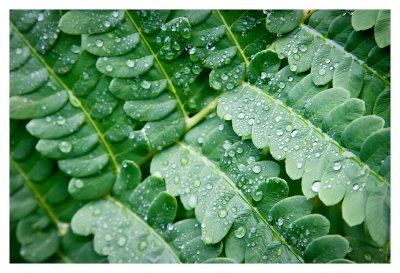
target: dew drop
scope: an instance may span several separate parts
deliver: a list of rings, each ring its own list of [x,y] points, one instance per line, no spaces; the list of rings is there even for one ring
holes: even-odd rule
[[[333,166],[333,170],[337,171],[341,169],[342,166],[340,162],[335,162]]]
[[[193,183],[193,186],[197,188],[201,185],[201,183],[200,179],[195,179]]]
[[[259,165],[255,165],[252,167],[252,171],[255,173],[260,173],[261,171],[261,167]]]
[[[239,239],[244,237],[246,233],[246,228],[244,226],[240,226],[239,228],[234,231],[234,233],[235,237]]]
[[[211,190],[213,187],[213,185],[209,183],[206,185],[206,189]]]
[[[291,134],[291,135],[293,138],[296,137],[297,133],[298,135],[298,130],[296,129],[292,131]]]
[[[283,82],[279,82],[278,86],[280,86],[278,87],[282,89],[285,88],[286,84]]]
[[[149,81],[145,80],[141,82],[141,87],[145,89],[149,89],[151,85],[151,83]]]
[[[315,181],[312,185],[311,187],[312,191],[317,192],[319,192],[321,185],[322,184],[318,181]]]
[[[102,47],[104,43],[103,42],[103,41],[98,39],[98,40],[95,41],[95,45],[98,47]]]
[[[147,248],[148,244],[146,241],[141,241],[143,242],[139,243],[138,248],[139,251],[143,251]]]
[[[218,127],[218,128],[221,132],[224,128],[224,124],[220,124]]]
[[[59,150],[63,153],[69,153],[72,149],[72,144],[70,142],[66,141],[61,141],[58,145]]]
[[[113,17],[116,18],[118,17],[119,13],[117,11],[113,11],[112,14]]]
[[[108,28],[109,26],[110,28],[111,23],[107,20],[106,19],[103,23],[104,26]]]
[[[122,247],[123,246],[126,244],[127,240],[127,238],[123,236],[119,238],[118,239],[117,244]]]
[[[316,158],[318,158],[322,155],[318,152],[317,152],[314,154]]]
[[[20,48],[16,48],[15,53],[15,54],[20,55],[22,53],[22,49]]]
[[[191,196],[188,201],[188,205],[192,208],[196,208],[195,207],[197,204],[197,197],[195,196]]]
[[[263,196],[263,192],[261,191],[254,191],[253,190],[252,195],[253,200],[257,202],[261,200]]]
[[[62,116],[59,116],[57,119],[57,124],[62,125],[64,125],[66,121],[65,120]]]
[[[293,77],[292,76],[288,76],[288,81],[291,82],[293,81]]]
[[[182,166],[186,166],[188,164],[189,160],[187,157],[183,157],[180,161]]]
[[[308,48],[307,47],[307,46],[302,44],[299,46],[299,50],[303,52],[306,52]]]
[[[173,224],[169,223],[168,225],[167,223],[167,230],[172,231],[173,229]]]
[[[355,183],[352,188],[353,188],[354,191],[356,191],[360,189],[360,188],[359,184]]]
[[[322,68],[323,69],[320,69],[318,73],[320,73],[318,74],[322,76],[326,74],[326,70]]]
[[[282,136],[284,133],[285,132],[281,129],[277,129],[276,131],[276,135],[278,136]]]
[[[277,221],[278,226],[282,226],[283,224],[283,219],[281,218],[280,217]]]
[[[293,64],[292,63],[289,67],[290,70],[294,72],[297,71],[297,65]]]
[[[232,115],[230,114],[225,114],[224,117],[225,120],[232,120]]]
[[[227,215],[228,214],[226,210],[224,209],[220,210],[219,209],[218,216],[221,218],[225,218]]]
[[[82,180],[78,179],[77,178],[74,182],[74,186],[79,189],[83,188],[84,184],[84,182]]]
[[[243,119],[245,117],[244,113],[239,113],[237,117],[239,118],[237,119]]]
[[[135,66],[135,62],[132,60],[130,59],[126,61],[126,65],[131,68]]]
[[[112,66],[108,64],[108,65],[105,66],[105,70],[109,72],[110,72],[114,69],[113,68]]]
[[[299,162],[299,163],[296,164],[296,167],[299,169],[301,169],[303,165],[303,164]]]

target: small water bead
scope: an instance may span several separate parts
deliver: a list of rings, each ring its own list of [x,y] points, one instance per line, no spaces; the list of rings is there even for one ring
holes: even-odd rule
[[[369,262],[372,261],[372,258],[370,254],[369,253],[365,253],[364,255],[364,259]]]
[[[51,117],[48,116],[45,118],[46,122],[51,122],[52,121]]]
[[[37,19],[39,21],[43,21],[44,19],[44,14],[43,13],[39,13]]]
[[[113,68],[112,66],[108,64],[108,65],[105,66],[105,70],[109,72],[110,72],[114,69]]]
[[[322,155],[318,152],[317,152],[314,154],[316,158],[318,158]]]
[[[172,231],[173,229],[173,224],[169,223],[168,225],[167,223],[167,230]]]
[[[220,131],[224,130],[224,124],[220,124],[218,127],[218,128]]]
[[[297,67],[298,69],[297,65],[293,64],[292,63],[289,67],[289,69],[293,72],[297,71]]]
[[[303,164],[299,162],[299,163],[296,164],[296,166],[299,170],[300,169],[303,167]]]
[[[341,169],[342,166],[340,162],[336,162],[334,163],[332,169],[333,167],[333,170],[337,171]]]
[[[276,122],[278,122],[283,119],[282,118],[281,116],[277,116],[275,119]]]
[[[143,242],[139,243],[138,248],[139,251],[143,251],[147,248],[148,244],[146,241],[141,241]]]
[[[239,118],[237,119],[243,119],[245,117],[244,113],[239,113],[237,117]]]
[[[282,136],[284,133],[285,132],[281,129],[277,129],[276,131],[276,135],[278,136]]]
[[[263,192],[261,191],[253,191],[252,197],[254,201],[258,202],[259,201],[263,198]]]
[[[257,174],[258,173],[262,172],[261,171],[261,167],[259,165],[255,165],[252,167],[252,171]]]
[[[182,166],[186,166],[188,164],[189,160],[187,157],[183,157],[180,161]]]
[[[278,226],[282,226],[283,224],[283,219],[281,218],[280,217],[277,221]]]
[[[246,228],[244,226],[240,226],[239,228],[234,231],[234,233],[235,237],[239,239],[244,237],[246,233]]]
[[[260,74],[261,79],[263,79],[267,78],[267,73],[265,72],[261,72],[261,76]]]
[[[293,54],[293,59],[296,60],[300,60],[300,55],[298,54]]]
[[[228,121],[228,120],[232,120],[232,115],[230,114],[226,114],[225,116],[224,114],[224,119]]]
[[[218,216],[221,218],[225,218],[227,215],[228,214],[226,210],[224,209],[220,210],[219,209]]]
[[[197,140],[198,143],[201,144],[204,142],[204,138],[203,137],[199,137]]]
[[[292,82],[294,78],[292,76],[288,76],[288,81],[291,82]]]
[[[332,61],[328,58],[326,60],[325,58],[325,63],[328,64]]]
[[[313,183],[311,187],[312,191],[316,192],[320,192],[319,191],[321,187],[321,182],[319,181],[317,181]]]
[[[242,147],[238,147],[236,152],[239,154],[243,153],[243,151],[244,151]]]
[[[131,68],[133,68],[135,66],[135,62],[134,61],[129,59],[129,60],[126,61],[126,65]]]
[[[193,183],[193,186],[197,188],[200,187],[201,183],[200,179],[196,179]]]
[[[206,189],[211,190],[213,187],[213,185],[209,183],[206,185]]]
[[[197,197],[195,196],[191,196],[188,201],[188,204],[191,208],[195,208],[197,204]]]
[[[145,80],[141,82],[141,87],[145,89],[149,89],[151,87],[151,83],[148,81]]]
[[[57,119],[57,124],[62,125],[64,125],[66,121],[65,120],[62,116],[59,116]]]
[[[95,45],[98,47],[102,47],[104,43],[103,42],[103,41],[98,39],[98,40],[95,41]]]
[[[318,73],[320,73],[318,74],[322,76],[326,74],[326,70],[324,69],[320,69]]]
[[[360,189],[360,188],[359,184],[355,183],[352,187],[354,191],[356,191]]]
[[[103,23],[104,26],[108,28],[109,26],[110,28],[111,23],[107,20],[106,19]]]
[[[211,244],[212,242],[212,238],[207,236],[204,240],[204,243],[207,244]]]
[[[116,18],[118,17],[119,13],[117,11],[113,11],[112,14],[113,17]]]
[[[232,144],[233,143],[229,140],[226,140],[225,142],[224,140],[223,147],[225,150],[229,148]]]
[[[229,78],[227,74],[223,73],[222,75],[221,73],[221,79],[225,81],[229,79],[227,78]]]
[[[209,42],[206,44],[206,48],[209,50],[214,50],[215,48],[215,44],[211,42]]]
[[[303,52],[305,52],[309,49],[308,48],[306,45],[302,44],[299,46],[299,50]]]
[[[122,247],[123,246],[126,244],[127,240],[127,238],[123,236],[119,238],[118,239],[117,244]]]
[[[20,48],[16,48],[15,50],[15,54],[20,55],[22,53],[22,49]]]
[[[82,180],[78,179],[76,179],[74,183],[75,187],[79,189],[83,188],[84,184],[84,182]]]
[[[278,87],[282,89],[286,87],[286,84],[283,82],[279,82]]]
[[[254,227],[253,226],[250,230],[251,233],[255,233],[256,232],[256,228]]]
[[[66,141],[61,141],[58,145],[58,147],[62,153],[69,153],[72,149],[72,144],[70,142]]]
[[[296,129],[292,131],[291,134],[291,135],[293,138],[297,136],[298,132],[298,130]]]
[[[130,139],[134,139],[135,137],[135,133],[132,131],[131,130],[128,134],[128,138]]]

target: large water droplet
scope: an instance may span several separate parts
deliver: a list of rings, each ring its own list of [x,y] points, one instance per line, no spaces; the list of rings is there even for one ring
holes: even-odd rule
[[[59,150],[63,153],[69,153],[72,149],[72,144],[70,142],[66,141],[61,141],[58,145]]]
[[[228,213],[227,212],[225,209],[221,209],[223,210],[219,210],[218,215],[219,217],[224,218],[226,217]]]
[[[126,65],[131,68],[135,66],[135,64],[134,60],[130,60],[130,59],[126,61]]]
[[[333,170],[337,171],[341,169],[342,166],[340,162],[335,162],[333,166]]]
[[[278,226],[282,226],[283,224],[283,219],[281,218],[280,217],[277,221]]]
[[[360,188],[359,184],[356,183],[352,185],[354,186],[352,187],[354,191],[356,191],[360,189]]]
[[[240,238],[239,239],[244,237],[246,233],[246,228],[244,226],[240,226],[239,228],[234,231],[234,234],[236,238]]]
[[[261,167],[259,165],[255,165],[252,167],[252,171],[255,173],[260,173],[261,171]]]
[[[192,208],[196,208],[195,207],[197,204],[197,197],[195,196],[191,196],[188,201],[188,205]]]
[[[320,69],[318,73],[320,73],[318,74],[322,76],[326,74],[326,70],[322,68],[323,69]]]
[[[172,231],[173,229],[173,224],[169,223],[167,226],[167,230]]]
[[[315,181],[312,185],[311,187],[312,191],[317,192],[319,192],[321,185],[322,184],[318,181]]]
[[[263,196],[263,192],[261,191],[254,191],[253,190],[252,195],[253,200],[257,202],[261,200]]]
[[[74,182],[74,186],[79,189],[83,188],[84,186],[84,182],[82,180],[78,179],[77,178]]]
[[[123,236],[119,238],[118,239],[117,244],[122,247],[123,246],[126,244],[127,240],[127,238]]]
[[[108,65],[105,66],[105,70],[109,72],[110,72],[114,69],[113,68],[112,66],[108,64]]]
[[[104,43],[103,42],[103,41],[98,39],[98,40],[95,41],[95,45],[98,47],[102,47]]]

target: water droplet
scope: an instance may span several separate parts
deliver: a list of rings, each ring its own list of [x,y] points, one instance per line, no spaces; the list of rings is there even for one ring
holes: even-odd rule
[[[195,196],[191,196],[188,201],[188,205],[192,208],[196,208],[195,207],[197,204],[197,197]]]
[[[298,54],[293,54],[293,59],[295,60],[299,60],[300,59],[300,55]]]
[[[15,54],[20,55],[22,53],[22,49],[20,48],[16,48],[15,53]]]
[[[130,59],[126,61],[126,65],[131,68],[135,66],[135,62],[132,60]]]
[[[259,165],[255,165],[252,167],[252,171],[255,173],[260,173],[261,171],[261,167]]]
[[[113,11],[112,14],[113,17],[116,18],[118,17],[119,13],[117,11]]]
[[[369,253],[365,253],[364,255],[364,259],[369,262],[372,261],[371,255]]]
[[[352,185],[354,186],[352,187],[354,191],[356,191],[360,189],[360,188],[359,184],[356,183]]]
[[[239,228],[234,231],[234,234],[236,238],[240,238],[239,239],[244,237],[246,233],[246,228],[244,226],[240,226]]]
[[[215,48],[215,44],[211,42],[209,42],[206,44],[206,48],[209,50],[214,50]]]
[[[245,117],[244,113],[239,113],[237,117],[239,118],[237,119],[243,119]]]
[[[297,133],[298,135],[298,130],[296,129],[292,131],[291,134],[291,135],[293,138],[296,137]]]
[[[316,158],[318,158],[322,155],[318,152],[317,152],[314,154]]]
[[[261,79],[263,79],[267,78],[267,73],[265,72],[261,72]]]
[[[297,65],[293,64],[292,63],[289,67],[290,70],[294,72],[297,71]]]
[[[198,143],[200,144],[204,143],[204,138],[203,137],[199,137],[197,140]]]
[[[281,129],[277,129],[276,131],[276,135],[279,136],[283,135],[284,133],[285,132]]]
[[[342,166],[340,162],[335,162],[333,166],[333,170],[337,171],[341,169]]]
[[[206,189],[211,190],[213,187],[213,185],[209,183],[206,185]]]
[[[255,233],[256,232],[256,228],[254,227],[253,226],[250,230],[251,233]]]
[[[142,88],[147,89],[149,89],[151,85],[151,83],[149,81],[145,80],[141,82],[141,84]]]
[[[65,120],[62,116],[59,116],[57,119],[57,124],[62,125],[64,125],[66,121]]]
[[[322,68],[323,69],[320,69],[318,73],[320,73],[318,74],[322,76],[326,74],[326,70]]]
[[[58,145],[59,150],[63,153],[69,153],[72,149],[72,144],[70,142],[66,141],[61,141]]]
[[[282,118],[281,116],[277,116],[275,119],[276,122],[278,122],[283,119]]]
[[[325,63],[328,64],[332,61],[328,58],[326,60],[325,58]]]
[[[98,40],[95,41],[95,45],[98,47],[102,47],[104,43],[103,42],[103,41],[98,39]]]
[[[189,160],[189,158],[185,157],[183,157],[180,161],[182,166],[186,166],[188,164]]]
[[[232,115],[230,114],[225,114],[224,117],[225,120],[232,120]]]
[[[195,179],[193,183],[193,186],[197,188],[201,185],[201,183],[200,179]]]
[[[277,221],[278,226],[282,226],[283,224],[283,219],[281,218],[280,217]]]
[[[173,224],[169,223],[168,225],[167,223],[167,230],[172,231],[173,229]]]
[[[141,241],[143,242],[139,243],[138,248],[139,251],[143,251],[147,248],[148,244],[146,241]]]
[[[110,28],[111,23],[107,20],[106,19],[103,23],[104,26],[108,28],[109,26]]]
[[[119,238],[118,239],[117,244],[122,247],[123,246],[126,244],[127,240],[127,238],[123,236]]]
[[[211,244],[212,242],[212,238],[211,237],[207,237],[204,239],[204,243],[207,244]]]
[[[113,68],[112,66],[108,64],[108,65],[105,66],[105,70],[109,72],[110,72],[114,69]]]
[[[224,128],[224,124],[220,124],[218,127],[218,128],[221,132]]]
[[[294,78],[292,76],[288,76],[288,81],[291,82],[292,82]]]
[[[132,131],[131,130],[128,134],[128,138],[130,139],[134,139],[135,137],[135,133]]]
[[[261,200],[263,196],[263,192],[261,191],[254,191],[253,190],[252,195],[253,200],[257,202]]]
[[[237,150],[238,155],[239,154],[243,153],[243,151],[244,151],[242,147],[238,147]]]
[[[299,50],[303,52],[306,52],[308,48],[307,47],[306,45],[302,44],[299,46]]]
[[[43,13],[39,13],[37,19],[39,21],[43,21],[44,19],[44,14]]]
[[[79,189],[83,188],[84,184],[84,182],[82,180],[78,179],[77,178],[74,182],[74,186]]]
[[[321,185],[322,184],[318,181],[315,181],[312,185],[311,187],[312,191],[317,192],[319,192]]]
[[[220,210],[219,209],[218,216],[221,218],[225,218],[227,215],[228,214],[226,210],[224,209]]]
[[[278,86],[280,86],[278,87],[282,89],[285,88],[286,84],[283,82],[279,82]]]
[[[296,164],[296,167],[299,169],[301,169],[303,165],[303,164],[299,162],[299,163]]]

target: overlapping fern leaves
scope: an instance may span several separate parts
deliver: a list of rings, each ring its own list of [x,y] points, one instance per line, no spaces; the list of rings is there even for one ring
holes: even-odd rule
[[[23,259],[34,262],[62,259],[67,262],[131,262],[135,263],[204,262],[288,263],[293,262],[384,262],[389,259],[390,201],[390,13],[386,11],[295,11],[183,11],[179,10],[111,11],[19,11],[10,12],[10,116],[12,120],[10,185],[11,223]],[[331,217],[339,209],[340,217]],[[336,246],[321,253],[328,246]]]

